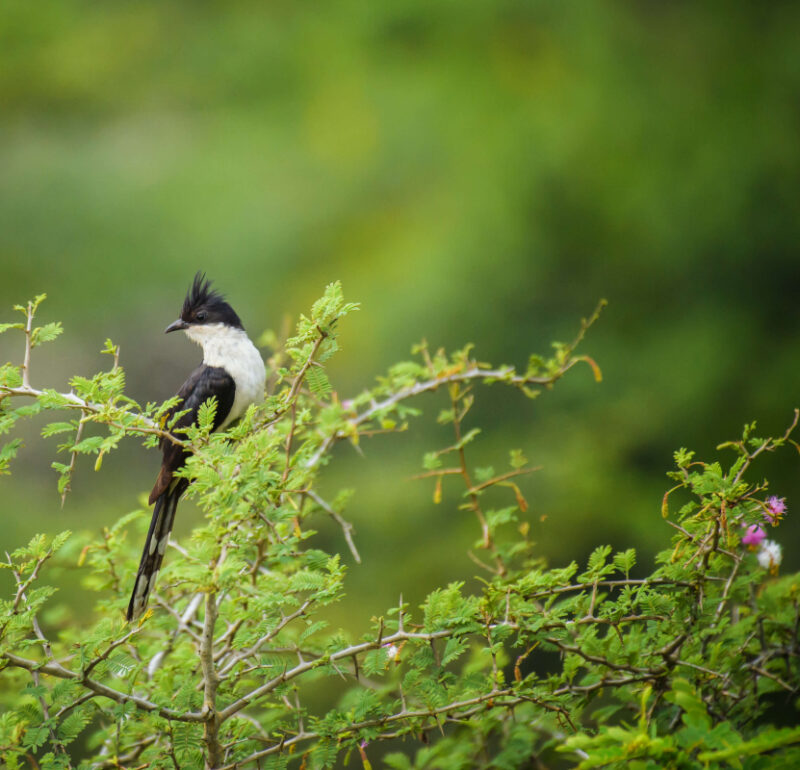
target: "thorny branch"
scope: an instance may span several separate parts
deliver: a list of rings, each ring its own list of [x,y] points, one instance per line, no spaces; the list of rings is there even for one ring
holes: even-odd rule
[[[222,749],[219,739],[219,729],[221,720],[217,709],[217,690],[220,679],[213,660],[214,650],[214,629],[218,614],[215,592],[207,592],[205,599],[205,614],[201,647],[199,651],[204,683],[204,700],[203,704],[204,724],[204,742],[206,746],[206,767],[212,769],[218,767],[222,761]]]
[[[22,657],[10,652],[4,651],[1,657],[10,665],[32,671],[36,671],[62,679],[76,681],[99,696],[105,697],[122,704],[130,703],[142,711],[155,713],[167,719],[186,722],[195,722],[200,723],[205,720],[205,714],[198,712],[186,712],[161,706],[143,697],[122,692],[76,672],[69,670],[56,661],[44,663]]]
[[[118,430],[144,435],[154,435],[169,441],[177,446],[186,447],[186,442],[182,440],[169,431],[162,428],[154,421],[145,415],[124,410],[124,414],[135,417],[137,423],[126,425],[111,419],[103,418],[100,422]],[[85,414],[102,415],[108,411],[104,406],[87,401],[72,393],[56,393],[57,398],[63,399],[65,408],[78,409]],[[0,397],[12,396],[29,397],[37,399],[44,397],[47,393],[29,386],[15,387],[0,385]]]
[[[513,366],[494,369],[473,362],[467,367],[459,366],[457,371],[451,371],[439,374],[428,380],[401,388],[380,401],[374,402],[363,411],[348,418],[348,428],[324,437],[318,449],[307,462],[307,466],[311,468],[315,467],[336,441],[351,437],[363,425],[378,416],[385,413],[401,402],[410,399],[427,392],[435,391],[446,385],[475,382],[493,383],[500,382],[522,389],[532,386],[551,387],[576,365],[583,362],[590,365],[597,379],[600,378],[599,370],[593,360],[587,356],[581,355],[576,356],[571,354],[582,340],[590,327],[597,321],[606,301],[602,300],[588,319],[583,319],[580,330],[571,344],[565,348],[562,362],[555,371],[545,375],[518,374]]]

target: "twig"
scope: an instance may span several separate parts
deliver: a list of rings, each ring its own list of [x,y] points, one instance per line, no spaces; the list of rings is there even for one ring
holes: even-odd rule
[[[336,732],[333,737],[351,736],[361,730],[382,726],[398,722],[409,722],[409,728],[392,733],[383,732],[376,736],[375,740],[391,740],[409,732],[414,726],[415,719],[435,719],[443,715],[448,721],[462,722],[471,718],[486,708],[503,708],[508,709],[523,702],[532,702],[547,710],[560,714],[571,723],[568,714],[561,706],[536,698],[519,695],[511,688],[496,690],[472,698],[454,702],[435,708],[411,710],[404,709],[398,713],[354,723]],[[226,765],[219,770],[233,770],[244,767],[260,759],[286,750],[291,751],[297,743],[318,738],[321,734],[311,731],[300,731],[290,738],[284,737],[269,748],[254,753],[247,757]]]
[[[238,663],[256,654],[264,644],[271,640],[284,628],[294,620],[302,616],[314,601],[312,598],[309,598],[294,612],[286,616],[272,629],[253,643],[249,648],[233,655],[219,670],[218,675],[221,678],[225,677],[232,668]]]
[[[526,475],[541,470],[543,466],[534,466],[536,467],[522,468],[513,470],[476,485],[467,490],[470,493],[476,493],[495,484],[501,483],[507,480],[522,475]]]
[[[71,482],[77,459],[78,452],[73,449],[71,453],[70,463],[67,471],[65,475],[67,480],[61,496],[61,505],[63,509],[67,495],[71,490]],[[74,440],[74,446],[78,445],[81,440],[85,424],[87,418],[83,417],[79,421]]]
[[[272,691],[281,684],[291,680],[304,673],[325,663],[350,657],[380,647],[375,641],[368,641],[339,650],[323,658],[301,663],[251,691],[230,704],[220,712],[220,716],[223,721],[232,716],[264,695]],[[382,645],[414,639],[419,640],[431,640],[450,636],[453,632],[449,630],[428,633],[418,632],[398,632],[382,639]]]
[[[389,409],[400,402],[426,392],[434,391],[447,384],[475,381],[490,382],[499,381],[520,388],[530,385],[545,386],[553,384],[575,365],[582,361],[578,359],[572,359],[554,374],[546,377],[528,377],[516,374],[514,367],[509,366],[501,369],[482,369],[477,365],[466,370],[441,376],[403,388],[380,402],[376,402],[363,412],[351,418],[348,422],[352,429],[356,429],[376,415]],[[307,467],[315,467],[334,442],[352,435],[352,433],[340,430],[325,437],[318,449],[306,463]]]
[[[109,420],[102,420],[103,424],[127,432],[131,432],[146,435],[154,435],[163,438],[180,447],[186,447],[187,443],[168,431],[159,427],[157,423],[145,415],[126,411],[125,413],[133,416],[143,424],[139,425],[125,425]],[[82,399],[73,393],[56,393],[58,397],[66,401],[63,407],[78,409],[86,413],[100,414],[106,411],[104,407]],[[45,392],[28,386],[14,387],[0,385],[0,395],[39,398],[45,395]]]
[[[352,537],[353,525],[342,517],[333,507],[322,498],[312,489],[308,489],[303,492],[328,513],[339,525],[342,529],[345,540],[356,563],[361,563],[361,558]]]
[[[100,696],[106,697],[118,703],[131,703],[141,710],[156,713],[166,719],[171,719],[179,721],[200,723],[205,720],[205,714],[197,712],[182,712],[166,707],[161,706],[140,696],[124,693],[107,686],[97,681],[72,671],[55,661],[48,662],[43,664],[37,661],[24,658],[10,652],[2,652],[0,658],[6,660],[11,665],[31,671],[36,670],[42,673],[63,679],[76,681]]]
[[[32,345],[32,323],[34,315],[34,307],[30,300],[27,304],[26,314],[25,337],[25,346],[24,359],[22,367],[22,383],[24,388],[30,388],[29,378],[31,353]]]

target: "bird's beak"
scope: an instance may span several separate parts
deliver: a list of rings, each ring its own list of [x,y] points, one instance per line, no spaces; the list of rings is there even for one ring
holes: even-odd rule
[[[183,319],[178,319],[171,324],[165,329],[165,333],[168,333],[180,330],[184,330],[188,328],[189,324],[182,320]]]

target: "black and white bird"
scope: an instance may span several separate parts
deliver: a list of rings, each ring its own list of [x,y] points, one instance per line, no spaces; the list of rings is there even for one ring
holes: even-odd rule
[[[188,410],[176,422],[172,429],[181,438],[180,430],[196,423],[199,407],[212,397],[218,402],[212,430],[222,430],[243,415],[250,404],[264,400],[265,368],[261,355],[246,333],[238,315],[218,292],[214,291],[205,276],[198,272],[186,296],[179,319],[166,327],[166,333],[181,330],[203,348],[203,363],[193,371],[177,393],[181,401],[167,416],[168,421],[174,413]],[[163,437],[160,444],[163,455],[162,465],[148,502],[155,505],[127,613],[127,620],[132,621],[140,617],[144,611],[161,565],[173,525],[177,503],[189,484],[187,479],[173,476],[175,472],[185,464],[188,452]]]

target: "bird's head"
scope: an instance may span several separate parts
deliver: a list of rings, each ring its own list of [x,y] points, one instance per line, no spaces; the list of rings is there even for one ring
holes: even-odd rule
[[[164,332],[168,333],[179,330],[186,330],[191,337],[193,331],[202,334],[204,327],[210,328],[228,327],[243,330],[243,326],[237,314],[225,300],[222,294],[212,289],[210,282],[201,271],[195,275],[192,285],[187,293],[179,319],[168,326]]]

